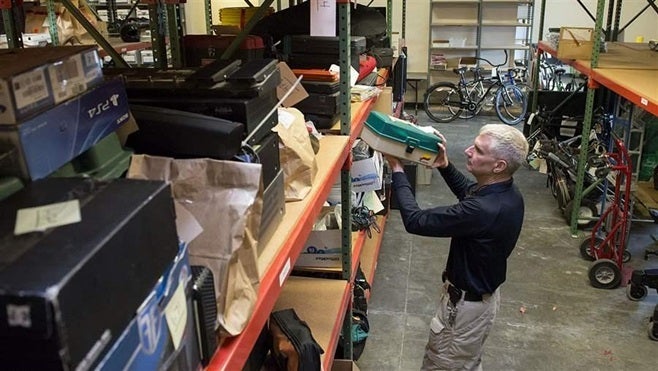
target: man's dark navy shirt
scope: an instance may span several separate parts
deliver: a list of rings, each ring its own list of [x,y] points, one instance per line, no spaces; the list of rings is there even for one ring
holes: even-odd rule
[[[446,267],[447,278],[457,287],[466,291],[479,294],[493,293],[506,279],[507,259],[515,246],[521,230],[524,216],[524,201],[512,179],[477,189],[477,183],[468,179],[450,163],[446,168],[439,170],[450,189],[460,201],[456,204],[425,209],[419,207],[413,194],[411,186],[405,174],[401,172],[395,172],[392,176],[393,183],[392,188],[396,194],[399,208],[405,228],[410,233],[425,236],[452,238]]]

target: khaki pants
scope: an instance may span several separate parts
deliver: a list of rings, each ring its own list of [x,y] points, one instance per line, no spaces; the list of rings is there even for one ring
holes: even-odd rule
[[[499,289],[491,295],[485,296],[481,302],[464,301],[463,297],[454,307],[450,302],[446,284],[442,290],[436,314],[431,321],[429,338],[421,370],[426,371],[449,370],[482,370],[481,361],[484,343],[491,329],[499,307]],[[456,309],[454,323],[450,323],[451,312]]]

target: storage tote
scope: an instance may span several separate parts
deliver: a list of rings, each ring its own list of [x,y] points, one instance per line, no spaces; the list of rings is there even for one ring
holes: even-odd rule
[[[438,154],[438,145],[441,141],[440,137],[436,134],[436,130],[430,126],[426,127],[421,127],[385,114],[375,111],[371,111],[365,123],[363,130],[360,137],[372,148],[383,153],[402,159],[428,166],[434,162]]]

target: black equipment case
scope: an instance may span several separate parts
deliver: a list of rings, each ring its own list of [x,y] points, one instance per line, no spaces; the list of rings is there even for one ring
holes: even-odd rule
[[[32,183],[0,203],[0,308],[0,363],[3,369],[64,370],[83,369],[105,353],[134,317],[135,313],[177,254],[179,247],[171,190],[164,182],[123,179],[100,181],[84,178],[47,178]],[[72,200],[79,201],[80,222],[14,235],[17,211]],[[41,217],[62,218],[61,211],[40,212]]]
[[[126,142],[126,146],[133,149],[136,153],[179,158],[191,158],[206,157],[223,160],[231,159],[239,153],[244,132],[243,124],[214,117],[160,107],[136,105],[131,105],[130,108],[139,130],[130,134]]]
[[[339,37],[323,36],[295,35],[288,35],[283,38],[284,46],[284,52],[287,54],[292,53],[315,54],[331,54],[338,55],[340,50]],[[352,36],[350,45],[352,54],[363,54],[366,50],[366,38],[362,36]]]
[[[324,94],[316,94],[310,93],[308,97],[293,106],[305,114],[325,115],[330,116],[339,113],[339,92],[328,95]]]

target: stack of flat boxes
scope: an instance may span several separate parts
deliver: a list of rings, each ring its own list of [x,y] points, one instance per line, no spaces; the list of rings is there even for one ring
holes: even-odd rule
[[[25,182],[46,177],[71,160],[117,130],[129,117],[128,103],[124,86],[119,80],[104,81],[98,52],[94,46],[62,47],[9,50],[0,52],[0,157],[0,177],[12,177]]]

